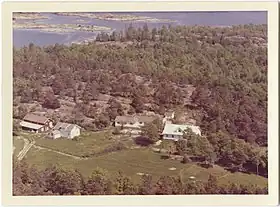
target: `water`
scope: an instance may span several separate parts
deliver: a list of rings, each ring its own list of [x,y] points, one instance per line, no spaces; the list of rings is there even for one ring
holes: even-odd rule
[[[140,16],[146,16],[154,18],[175,20],[177,22],[167,23],[147,23],[150,28],[157,27],[161,27],[164,25],[193,25],[216,26],[229,26],[243,24],[267,24],[267,12],[252,11],[254,12],[149,12],[142,12],[120,13],[123,14],[128,14]],[[75,41],[75,42],[84,40],[88,38],[93,38],[98,34],[95,32],[76,32],[59,34],[55,33],[45,32],[37,30],[18,30],[13,29],[13,39],[15,47],[21,47],[30,43],[42,46],[56,43],[63,44],[68,44]],[[78,23],[83,24],[93,24],[93,25],[110,27],[114,30],[121,30],[127,27],[131,22],[125,22],[93,19],[82,18],[75,16],[61,16],[48,13],[44,13],[51,19],[35,20],[39,23],[58,24],[74,24]],[[132,22],[135,27],[143,26],[146,22]],[[82,19],[89,21],[86,23],[76,21]]]

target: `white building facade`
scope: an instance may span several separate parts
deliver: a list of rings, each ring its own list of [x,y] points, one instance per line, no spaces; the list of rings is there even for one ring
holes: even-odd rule
[[[51,138],[55,139],[63,137],[63,138],[72,139],[75,137],[80,136],[81,132],[81,127],[75,124],[71,124],[60,122],[58,122],[54,128],[51,134]]]
[[[164,129],[162,133],[162,138],[165,139],[171,140],[178,141],[178,140],[183,138],[184,132],[188,128],[192,130],[192,132],[200,136],[201,136],[201,132],[200,127],[192,125],[180,125],[168,123],[166,123],[164,127]]]

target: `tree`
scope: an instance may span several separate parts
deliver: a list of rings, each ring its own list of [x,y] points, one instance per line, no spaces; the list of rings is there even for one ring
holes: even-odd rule
[[[60,94],[63,90],[65,86],[63,85],[63,81],[59,76],[57,79],[56,77],[53,81],[52,85],[52,89],[55,95],[60,95]]]
[[[60,169],[56,167],[50,167],[52,168],[47,168],[44,173],[44,175],[46,179],[46,188],[54,193],[58,193],[60,195],[72,195],[76,193],[78,193],[82,190],[81,181],[82,181],[79,173],[70,170],[66,171],[62,169]]]
[[[183,158],[182,163],[187,163],[191,162],[191,160],[187,154],[184,154]]]
[[[169,195],[176,194],[176,190],[177,191],[181,189],[176,189],[175,181],[172,177],[168,176],[161,176],[157,182],[155,186],[155,194],[158,195]]]
[[[21,95],[21,102],[24,103],[28,103],[32,101],[32,92],[31,91],[27,89],[26,91],[25,89]]]
[[[121,104],[114,98],[111,98],[108,102],[109,106],[106,110],[109,116],[111,121],[115,120],[116,116],[120,115],[120,116],[124,115],[124,111]]]
[[[161,120],[158,118],[157,118],[151,123],[154,124],[156,126],[159,131],[161,131],[163,128],[163,124],[162,120]]]
[[[115,184],[115,194],[122,195],[132,195],[136,193],[136,190],[133,183],[132,182],[129,177],[125,176],[122,172],[118,172],[116,180],[114,184]]]
[[[159,138],[159,136],[158,129],[156,125],[152,123],[147,123],[149,124],[146,124],[143,126],[141,132],[142,130],[142,135],[148,137],[152,142],[156,142]]]
[[[60,103],[58,99],[54,96],[55,95],[49,92],[46,96],[44,101],[42,105],[43,107],[51,109],[55,109],[60,108]]]
[[[153,183],[152,176],[150,175],[143,175],[141,179],[141,183],[139,188],[139,192],[137,192],[141,195],[153,195],[154,193],[154,187],[152,183]]]
[[[13,122],[13,132],[16,132],[20,130],[20,128],[19,124],[14,121]]]
[[[217,179],[216,177],[210,174],[210,175],[206,184],[205,189],[208,194],[219,194],[219,191]]]
[[[132,101],[131,106],[134,107],[136,113],[142,113],[144,109],[144,103],[141,97],[137,96],[135,96]]]
[[[26,106],[22,105],[20,105],[20,106],[16,108],[14,106],[13,111],[13,116],[14,118],[23,119],[24,117],[28,112],[28,110]]]
[[[181,155],[183,155],[187,153],[187,148],[188,148],[187,144],[187,140],[185,139],[179,139],[176,143],[176,148],[177,152]]]
[[[109,178],[108,172],[100,168],[96,168],[92,173],[88,180],[85,183],[83,193],[85,195],[108,195],[112,193],[113,187],[112,182]]]
[[[113,132],[111,132],[115,135],[117,135],[121,134],[121,129],[119,127],[115,127]]]
[[[152,30],[152,41],[156,41],[157,30],[158,29],[154,28]]]
[[[101,129],[104,128],[108,127],[110,124],[110,122],[109,117],[102,114],[98,116],[94,121],[95,124],[97,128]]]

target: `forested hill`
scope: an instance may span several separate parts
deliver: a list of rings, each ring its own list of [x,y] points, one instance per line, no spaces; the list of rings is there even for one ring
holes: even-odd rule
[[[38,47],[32,44],[19,50],[14,49],[14,105],[18,106],[25,103],[39,102],[45,108],[55,109],[60,107],[62,100],[71,100],[76,103],[71,119],[76,119],[82,124],[82,116],[92,118],[92,122],[86,125],[88,129],[106,126],[116,115],[125,113],[119,103],[117,111],[110,106],[101,114],[96,105],[89,106],[88,103],[99,98],[100,93],[132,100],[128,113],[140,113],[144,110],[160,113],[166,109],[180,108],[189,112],[195,112],[192,118],[196,119],[202,130],[214,148],[221,162],[227,162],[237,165],[257,163],[252,158],[258,157],[258,163],[262,163],[263,170],[266,171],[267,154],[256,156],[260,151],[259,147],[267,146],[267,25],[241,25],[241,26],[225,27],[183,26],[155,28],[135,28],[131,25],[124,31],[98,35],[96,41],[87,45],[59,45],[44,47]],[[42,88],[51,87],[51,91],[42,94]],[[190,97],[188,88],[194,89]]]

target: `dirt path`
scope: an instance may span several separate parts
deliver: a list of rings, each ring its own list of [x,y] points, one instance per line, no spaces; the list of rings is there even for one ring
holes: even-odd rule
[[[35,141],[30,142],[29,140],[22,137],[19,137],[19,139],[23,139],[24,143],[24,147],[23,148],[19,153],[17,156],[17,157],[19,161],[22,160],[27,153],[30,149],[35,143]]]
[[[39,146],[37,145],[33,145],[33,147],[38,149],[43,150],[41,149],[53,152],[66,156],[79,160],[86,160],[89,158],[85,158],[77,156],[76,156],[69,154],[59,151],[44,147]]]
[[[231,173],[227,173],[223,175],[219,177],[218,176],[218,180],[225,177],[229,176]]]

